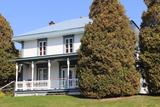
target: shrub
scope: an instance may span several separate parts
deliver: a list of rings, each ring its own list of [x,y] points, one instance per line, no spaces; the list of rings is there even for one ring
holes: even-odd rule
[[[160,1],[158,0],[145,0],[146,6],[147,4],[148,10],[145,12],[144,12],[142,17],[143,21],[141,25],[140,40],[141,55],[140,56],[142,63],[142,70],[144,73],[146,81],[148,84],[148,89],[151,95],[152,94],[160,94],[160,13]]]
[[[79,86],[82,93],[85,97],[97,98],[110,97],[125,96],[137,94],[139,87],[139,74],[136,70],[135,65],[134,67],[135,61],[134,57],[135,45],[135,36],[130,27],[130,21],[125,15],[124,9],[118,0],[94,0],[90,12],[90,17],[93,21],[86,26],[84,35],[81,40],[81,45],[80,49],[78,53],[79,58],[77,71],[79,79]]]
[[[0,93],[0,97],[4,97],[5,95],[1,90]]]

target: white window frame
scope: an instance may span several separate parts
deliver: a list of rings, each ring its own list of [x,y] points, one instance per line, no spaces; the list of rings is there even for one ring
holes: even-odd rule
[[[38,43],[38,56],[45,56],[47,53],[47,40],[39,40]],[[40,45],[41,43],[42,45],[43,46]],[[42,50],[39,49],[42,48]],[[45,46],[44,44],[45,42]],[[44,49],[45,47],[45,51]],[[41,54],[41,52],[42,52],[42,53]]]
[[[70,36],[65,36],[64,39],[64,53],[69,53],[73,53],[74,51],[74,36],[72,35]],[[72,38],[72,48],[71,46],[71,42],[70,41]],[[68,43],[65,42],[68,40]],[[68,48],[68,52],[67,51],[67,46]],[[72,51],[71,52],[71,50],[72,50]]]
[[[38,68],[37,75],[37,80],[48,80],[48,69],[46,68]],[[46,75],[46,79],[45,77],[45,73],[47,73]]]

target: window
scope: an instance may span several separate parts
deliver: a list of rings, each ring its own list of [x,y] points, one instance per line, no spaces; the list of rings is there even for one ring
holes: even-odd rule
[[[22,49],[24,49],[24,41],[21,42],[22,46]]]
[[[72,76],[73,73],[71,69],[69,72],[69,79],[73,79],[73,74]]]
[[[42,56],[46,55],[46,52],[47,40],[40,40],[38,41],[39,49],[39,55]]]
[[[46,68],[38,68],[37,75],[37,80],[48,80],[48,69]]]
[[[73,51],[73,39],[74,41],[73,36],[67,36],[65,37],[64,38],[64,53],[72,53]]]

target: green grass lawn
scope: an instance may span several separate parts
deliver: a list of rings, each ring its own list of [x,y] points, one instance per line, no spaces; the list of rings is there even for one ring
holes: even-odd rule
[[[1,97],[0,100],[0,107],[160,107],[160,97],[144,96],[136,96],[123,98],[107,99],[98,100],[92,99],[86,99],[70,96],[66,96],[60,95],[62,96],[42,96],[24,97]]]

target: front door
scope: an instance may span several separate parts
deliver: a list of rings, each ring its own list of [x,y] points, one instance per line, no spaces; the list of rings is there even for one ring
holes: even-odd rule
[[[62,68],[60,72],[60,87],[63,89],[67,87],[67,72],[66,68]]]
[[[68,83],[67,79],[68,81],[67,76],[67,68],[62,68],[60,72],[60,87],[63,89],[67,88],[67,81]],[[76,77],[76,74],[74,68],[70,68],[69,73],[69,86],[70,88],[73,84],[73,81],[72,83],[73,79],[77,78]]]
[[[46,68],[38,68],[37,73],[37,80],[48,80],[48,69]]]

